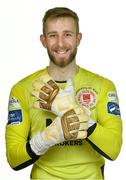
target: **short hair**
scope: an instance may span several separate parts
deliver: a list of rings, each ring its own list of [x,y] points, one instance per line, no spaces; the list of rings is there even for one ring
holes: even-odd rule
[[[72,10],[65,7],[56,7],[51,9],[50,9],[46,11],[44,16],[43,19],[43,32],[44,36],[46,34],[45,29],[45,27],[47,19],[51,18],[52,19],[62,17],[69,17],[73,18],[76,24],[76,29],[78,34],[79,32],[79,19],[77,14],[73,11]]]

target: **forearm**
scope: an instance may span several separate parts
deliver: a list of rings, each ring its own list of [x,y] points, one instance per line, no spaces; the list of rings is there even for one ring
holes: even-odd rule
[[[115,127],[107,127],[101,126],[101,125],[97,123],[97,125],[95,129],[91,135],[87,138],[87,141],[91,144],[93,148],[105,157],[111,160],[115,160],[117,157],[119,153],[121,148],[122,142],[121,130],[119,129],[122,129],[120,122],[121,121],[117,121],[116,123],[116,127],[118,127],[119,131],[114,128]]]
[[[13,169],[15,170],[19,170],[28,166],[36,161],[39,157],[40,156],[35,155],[32,151],[29,144],[29,140],[28,142],[27,139],[20,137],[15,133],[13,132],[15,131],[9,131],[10,127],[7,126],[6,129],[6,153],[8,162]]]

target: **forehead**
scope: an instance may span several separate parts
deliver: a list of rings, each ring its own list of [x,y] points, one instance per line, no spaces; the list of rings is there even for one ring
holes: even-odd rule
[[[71,17],[58,17],[56,18],[48,18],[45,25],[45,30],[48,31],[64,31],[68,30],[72,31],[76,31],[75,25],[76,26],[75,20]]]

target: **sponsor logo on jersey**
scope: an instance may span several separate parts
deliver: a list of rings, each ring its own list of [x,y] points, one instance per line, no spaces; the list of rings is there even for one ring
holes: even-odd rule
[[[118,100],[117,93],[115,91],[112,91],[108,92],[108,97],[107,110],[109,114],[114,114],[112,115],[120,116],[120,112]]]
[[[108,97],[109,101],[115,102],[119,102],[118,101],[117,93],[113,91],[109,91],[111,92],[108,92]]]
[[[14,111],[9,111],[8,118],[8,124],[7,122],[8,126],[10,124],[20,124],[22,121],[22,114],[21,110],[12,110]]]
[[[84,87],[86,88],[83,88],[77,91],[77,102],[81,105],[87,107],[89,109],[94,109],[96,105],[97,101],[97,94],[95,90],[89,87]]]
[[[81,140],[75,140],[65,141],[56,145],[57,146],[82,146],[83,144],[83,140],[79,139]]]
[[[14,124],[12,125],[16,124],[20,124],[22,121],[22,114],[21,105],[17,98],[15,97],[10,97],[9,100],[8,111],[9,109],[8,116],[8,123],[7,124],[9,125],[12,124],[10,125]]]
[[[120,116],[120,112],[119,105],[116,103],[112,102],[108,102],[107,106],[108,112],[109,113],[111,114]]]
[[[16,97],[10,97],[9,100],[9,110],[11,110],[14,109],[12,110],[16,109],[20,109],[21,107],[20,103]]]

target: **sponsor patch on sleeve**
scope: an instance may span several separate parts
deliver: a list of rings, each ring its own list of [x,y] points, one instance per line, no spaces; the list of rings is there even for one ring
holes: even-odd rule
[[[108,112],[109,113],[115,115],[120,116],[120,112],[119,105],[117,103],[113,102],[108,102],[107,106]]]
[[[7,122],[8,126],[10,124],[20,124],[22,121],[22,113],[20,109],[19,110],[15,110],[9,111],[8,118],[8,124]]]
[[[7,125],[14,124],[20,124],[22,121],[22,114],[21,105],[17,98],[15,97],[10,97],[8,107],[9,112],[8,113],[8,121]]]
[[[112,115],[120,116],[119,102],[118,99],[117,93],[114,91],[109,91],[108,93],[108,97],[107,110],[109,114],[114,114]]]
[[[20,109],[21,108],[21,104],[20,103],[16,97],[10,97],[9,100],[9,107],[8,105],[9,110],[16,109]]]
[[[117,102],[118,104],[118,100],[117,93],[115,91],[111,91],[109,92],[108,93],[108,100],[113,102]]]

